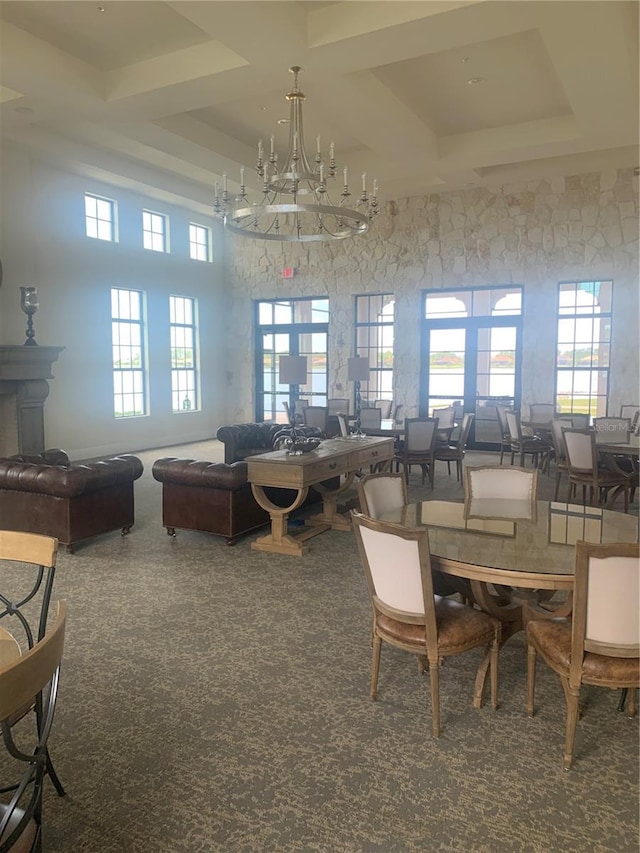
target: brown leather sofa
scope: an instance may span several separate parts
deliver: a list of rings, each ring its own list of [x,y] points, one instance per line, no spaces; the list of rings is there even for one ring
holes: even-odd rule
[[[54,536],[72,552],[76,543],[94,536],[120,529],[123,535],[129,532],[134,523],[134,481],[143,474],[143,464],[138,457],[127,454],[87,464],[72,464],[64,450],[47,450],[42,455],[0,458],[0,528]]]
[[[163,523],[169,535],[174,536],[176,528],[206,532],[225,537],[228,545],[234,545],[238,536],[265,525],[269,522],[269,514],[256,502],[247,479],[247,465],[244,461],[228,464],[172,457],[165,457],[154,462],[152,470],[153,477],[162,484],[162,503]],[[284,506],[292,502],[296,492],[283,489],[264,489],[271,501]],[[320,501],[320,494],[311,488],[303,505]]]
[[[285,424],[275,424],[271,422],[255,422],[253,423],[237,424],[220,427],[217,431],[216,437],[224,444],[225,454],[224,462],[228,464],[241,461],[248,457],[268,452],[274,450],[274,441],[290,434],[291,427]],[[296,432],[301,435],[323,438],[322,431],[315,427],[296,426]]]

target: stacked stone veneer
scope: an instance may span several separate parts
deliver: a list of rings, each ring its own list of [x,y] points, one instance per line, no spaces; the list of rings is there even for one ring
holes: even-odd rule
[[[330,307],[329,387],[334,391],[348,390],[346,364],[354,345],[354,295],[392,291],[396,298],[394,396],[408,416],[418,411],[421,293],[425,290],[516,284],[524,286],[524,316],[523,403],[553,400],[554,383],[557,286],[560,281],[612,279],[614,283],[613,342],[610,399],[612,407],[639,400],[638,343],[638,180],[632,169],[624,169],[415,197],[383,202],[382,210],[367,236],[327,243],[283,244],[226,235],[227,270],[233,290],[233,340],[253,341],[253,300],[278,297],[328,295]],[[228,375],[228,410],[238,422],[253,416],[253,351],[230,343],[235,365]],[[282,280],[281,270],[288,265],[296,268],[294,280]]]

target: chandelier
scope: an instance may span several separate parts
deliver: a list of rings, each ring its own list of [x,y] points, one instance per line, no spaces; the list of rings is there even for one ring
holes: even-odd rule
[[[289,69],[294,76],[294,87],[285,97],[290,102],[289,147],[286,161],[280,166],[274,143],[274,135],[270,139],[270,151],[266,157],[262,139],[258,143],[256,173],[261,183],[262,199],[253,203],[248,199],[243,166],[240,170],[240,192],[235,198],[228,193],[227,174],[223,175],[222,194],[216,182],[213,209],[215,215],[223,220],[226,230],[248,237],[285,242],[303,242],[337,240],[366,233],[373,218],[378,213],[377,180],[373,180],[371,192],[367,192],[366,174],[362,174],[362,188],[358,197],[354,198],[349,188],[347,166],[342,170],[343,184],[338,198],[332,199],[329,189],[329,182],[334,183],[338,170],[336,165],[334,142],[330,143],[328,163],[323,158],[319,135],[316,140],[316,150],[312,166],[305,150],[302,107],[305,96],[298,87],[298,73],[302,70],[298,65]]]

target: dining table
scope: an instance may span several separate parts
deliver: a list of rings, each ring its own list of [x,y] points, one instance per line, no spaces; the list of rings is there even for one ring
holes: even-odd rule
[[[380,426],[378,427],[366,427],[361,430],[367,435],[373,436],[396,437],[400,437],[404,435],[404,425],[398,423],[392,419],[381,419]]]
[[[482,609],[501,620],[503,627],[503,642],[523,628],[522,604],[543,602],[557,616],[567,616],[571,609],[571,592],[573,588],[575,544],[578,540],[600,543],[623,542],[637,543],[639,539],[639,517],[601,508],[548,501],[529,502],[526,507],[508,500],[480,500],[470,503],[432,500],[409,504],[382,514],[380,519],[411,528],[422,527],[428,530],[432,568],[444,574],[468,578],[475,601]],[[475,695],[481,696],[489,664],[488,654],[478,672]]]
[[[626,442],[607,442],[606,433],[596,433],[596,447],[599,453],[619,455],[638,458],[640,455],[640,436],[635,434],[628,435]]]

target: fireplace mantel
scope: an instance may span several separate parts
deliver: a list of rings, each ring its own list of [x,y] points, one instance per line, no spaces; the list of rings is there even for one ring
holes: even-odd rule
[[[3,416],[4,421],[14,420],[14,424],[7,424],[8,429],[4,436],[0,436],[0,454],[5,455],[11,453],[34,454],[43,452],[45,448],[44,423],[44,403],[49,393],[48,380],[53,378],[52,366],[65,347],[38,346],[22,346],[0,345],[0,401],[4,399]],[[11,411],[11,418],[6,413]]]

